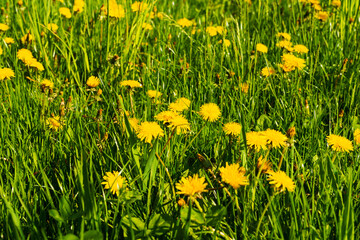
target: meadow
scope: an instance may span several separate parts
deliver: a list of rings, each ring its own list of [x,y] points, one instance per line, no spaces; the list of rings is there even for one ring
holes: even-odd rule
[[[160,0],[156,1],[94,0],[0,0],[0,239],[7,239],[340,239],[355,239],[360,233],[360,127],[359,0]]]

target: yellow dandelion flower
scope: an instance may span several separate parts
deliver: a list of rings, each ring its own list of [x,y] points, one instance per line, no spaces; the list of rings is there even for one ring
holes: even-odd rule
[[[4,32],[8,30],[9,28],[9,26],[5,24],[1,23],[0,24],[0,31],[3,31]]]
[[[216,36],[218,32],[216,27],[210,26],[206,28],[206,32],[211,36]]]
[[[291,38],[290,34],[282,32],[281,32],[277,34],[277,38],[278,37],[282,38],[288,41],[292,40],[291,39]]]
[[[169,106],[169,109],[172,111],[181,112],[188,109],[190,107],[191,101],[189,99],[185,98],[179,98],[181,99],[177,99],[173,104],[172,102]]]
[[[74,0],[73,11],[76,12],[80,13],[83,12],[85,5],[85,4],[84,0]]]
[[[148,7],[148,4],[145,2],[143,2],[135,1],[131,6],[132,11],[135,12],[141,12],[145,11]]]
[[[51,23],[50,22],[47,26],[47,28],[51,31],[56,32],[58,29],[59,28],[57,24]]]
[[[269,183],[273,185],[276,190],[281,192],[286,190],[286,188],[289,192],[293,192],[295,188],[295,184],[291,178],[287,176],[286,172],[280,171],[275,172],[271,171],[267,173],[269,174],[268,179]]]
[[[225,134],[235,136],[240,136],[241,134],[241,130],[242,128],[240,124],[235,122],[229,122],[231,123],[226,123],[223,128],[223,129],[225,133]]]
[[[148,143],[151,143],[152,139],[159,137],[160,138],[164,136],[164,133],[160,126],[155,122],[144,122],[139,125],[137,133],[138,139],[139,137],[142,141],[143,140]]]
[[[261,155],[258,159],[257,164],[257,169],[262,172],[265,173],[272,171],[272,163],[268,160],[264,159]]]
[[[265,77],[267,77],[276,73],[276,71],[271,67],[264,67],[261,71],[261,75]]]
[[[262,132],[248,132],[247,134],[246,132],[246,137],[247,145],[252,148],[253,148],[257,151],[262,150],[260,149],[266,150],[267,148],[267,142],[268,142],[266,137],[264,136]]]
[[[329,134],[331,135],[327,136],[327,142],[330,147],[335,151],[340,152],[348,152],[353,151],[353,145],[351,141],[344,137],[337,135],[333,134]]]
[[[49,128],[55,130],[55,131],[61,129],[62,129],[65,124],[65,121],[64,120],[60,120],[60,116],[55,116],[47,119],[47,124]]]
[[[354,138],[355,144],[360,144],[360,129],[356,129],[354,132]]]
[[[333,6],[336,7],[340,7],[341,5],[341,1],[339,0],[333,0],[332,3]]]
[[[134,88],[141,88],[142,86],[142,84],[137,81],[133,80],[125,80],[121,82],[120,81],[120,85],[125,87]]]
[[[295,69],[302,70],[305,66],[305,60],[297,57],[291,54],[285,54],[282,56],[282,60],[283,62],[280,66],[285,72],[289,72],[295,70]]]
[[[115,18],[124,18],[125,16],[125,11],[122,5],[121,4],[117,4],[117,1],[115,0],[110,0],[109,3],[109,16]],[[106,12],[107,10],[107,6],[104,5],[104,9],[102,9]]]
[[[143,23],[142,26],[143,29],[148,30],[153,30],[153,26],[151,24],[147,23]]]
[[[4,54],[3,53],[3,50],[1,46],[0,47],[0,55]]]
[[[281,40],[283,41],[279,41],[276,45],[276,46],[281,48],[292,49],[291,46],[292,48],[292,43],[290,41],[286,40]]]
[[[9,45],[15,43],[15,40],[14,39],[10,37],[5,37],[7,38],[4,38],[5,43]]]
[[[38,62],[34,57],[31,62],[30,60],[29,66],[32,67],[33,67],[39,70],[40,71],[44,71],[44,67],[42,63]]]
[[[190,125],[187,119],[184,117],[180,115],[177,115],[169,121],[170,125],[169,126],[172,130],[176,129],[176,133],[179,134],[188,132],[190,129]]]
[[[222,44],[222,42],[225,47],[229,47],[231,44],[230,40],[226,39],[225,38],[223,43],[223,41],[222,38],[219,42],[219,44]]]
[[[217,26],[216,29],[217,33],[221,34],[220,35],[224,33],[226,33],[226,32],[222,26]]]
[[[198,174],[194,174],[194,176],[190,176],[186,178],[184,177],[183,176],[179,182],[180,183],[176,183],[176,187],[179,191],[178,190],[177,194],[183,194],[190,197],[196,197],[200,196],[200,194],[207,191],[206,189],[207,183],[205,183],[205,177],[198,177]]]
[[[312,6],[315,10],[319,11],[323,10],[322,9],[321,5],[317,4],[313,4]]]
[[[189,20],[186,18],[182,18],[178,20],[177,19],[177,24],[178,24],[182,27],[189,27],[193,25],[194,24],[193,21]]]
[[[166,125],[166,123],[170,123],[172,119],[173,119],[178,116],[180,115],[176,112],[172,111],[163,111],[153,117],[156,119],[156,120],[164,122]]]
[[[308,53],[309,51],[309,50],[306,46],[302,45],[296,45],[293,47],[295,51],[296,52],[301,54],[302,53]]]
[[[315,15],[315,19],[316,18],[322,21],[326,21],[328,19],[329,15],[326,11],[320,11]]]
[[[28,33],[24,35],[21,39],[22,44],[30,43],[33,39],[33,37],[30,33],[29,31]]]
[[[139,125],[139,120],[136,118],[128,118],[129,123],[131,128],[136,132],[138,131]],[[124,126],[125,128],[125,123]]]
[[[44,88],[48,88],[52,89],[54,87],[54,83],[51,81],[47,79],[44,79],[44,80],[40,82],[40,85]]]
[[[110,189],[112,193],[113,194],[117,194],[118,197],[121,189],[125,188],[126,183],[126,179],[120,175],[120,172],[116,171],[112,171],[114,172],[106,172],[106,175],[102,177],[105,181],[100,184],[106,185],[104,187],[104,189]]]
[[[0,81],[7,79],[12,79],[10,78],[15,77],[14,71],[12,69],[8,68],[0,68]]]
[[[263,44],[259,43],[256,45],[256,50],[259,52],[263,53],[267,53],[268,51],[268,47]]]
[[[65,7],[61,7],[60,9],[59,7],[59,13],[66,18],[69,18],[67,19],[71,18],[72,15],[70,9]]]
[[[286,145],[287,138],[285,135],[278,131],[271,129],[267,129],[267,130],[262,132],[262,133],[266,138],[267,140],[267,144],[271,146],[272,148],[285,147]]]
[[[241,89],[241,93],[242,92],[246,94],[248,93],[249,88],[249,84],[247,83],[241,83],[240,85]]]
[[[221,115],[221,112],[219,106],[214,103],[208,103],[201,106],[200,109],[199,113],[203,119],[210,122],[214,122],[214,121],[218,120]]]
[[[89,86],[90,88],[94,88],[97,87],[100,83],[100,79],[94,76],[90,76],[87,81],[86,83],[88,87]]]
[[[223,182],[227,183],[235,189],[237,189],[241,186],[244,186],[249,185],[249,181],[247,177],[246,175],[245,177],[245,168],[239,166],[239,164],[232,164],[228,165],[228,163],[226,163],[226,167],[221,167],[220,170],[220,174]]]
[[[162,95],[162,93],[158,91],[154,90],[149,90],[148,89],[147,94],[150,98],[160,98]]]
[[[23,48],[23,49],[18,50],[17,54],[17,58],[22,61],[24,62],[28,59],[32,59],[33,57],[33,56],[30,50],[26,49]]]

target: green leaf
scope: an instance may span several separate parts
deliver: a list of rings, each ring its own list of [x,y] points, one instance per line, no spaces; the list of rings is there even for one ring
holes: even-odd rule
[[[49,210],[49,215],[57,221],[62,222],[64,222],[64,220],[56,209],[53,209]]]
[[[152,236],[153,235],[160,236],[165,234],[170,231],[172,220],[172,218],[168,215],[164,214],[160,215],[161,214],[154,214],[149,223],[148,227],[151,231]]]
[[[86,232],[85,232],[83,236],[83,239],[90,240],[103,240],[103,236],[102,233],[96,230],[90,230]]]
[[[59,239],[64,240],[80,240],[78,239],[80,238],[75,235],[70,233],[65,236]]]
[[[199,227],[205,225],[206,222],[204,218],[202,213],[197,210],[193,208],[191,209],[190,222],[190,227]],[[185,224],[188,219],[189,211],[189,207],[187,206],[185,207],[183,207],[180,211],[180,212],[181,219]]]
[[[206,224],[209,226],[216,226],[224,217],[227,213],[226,208],[223,206],[213,206],[207,210],[206,217]]]

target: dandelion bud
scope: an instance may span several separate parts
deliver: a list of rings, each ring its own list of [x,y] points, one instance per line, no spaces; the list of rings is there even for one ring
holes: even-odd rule
[[[344,115],[344,110],[342,108],[339,113],[339,117],[342,118]]]
[[[180,198],[177,203],[178,203],[178,206],[181,207],[185,206],[186,205],[186,201],[182,198]]]
[[[98,121],[102,121],[102,115],[103,109],[99,109],[98,113],[97,114],[96,120]]]
[[[168,36],[168,40],[169,42],[172,38],[172,36],[169,32]]]
[[[292,127],[290,127],[287,132],[288,133],[286,133],[289,138],[294,138],[294,137],[296,134],[296,130],[294,126]]]

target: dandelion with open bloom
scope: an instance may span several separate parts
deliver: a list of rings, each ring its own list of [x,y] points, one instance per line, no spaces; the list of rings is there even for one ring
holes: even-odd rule
[[[29,31],[28,33],[24,35],[21,39],[22,44],[26,44],[31,42],[34,38],[33,37],[30,33]]]
[[[62,129],[65,124],[65,120],[60,120],[60,116],[54,116],[47,119],[47,124],[49,128],[54,130],[56,131]]]
[[[283,41],[279,41],[276,45],[277,47],[284,48],[290,52],[292,52],[294,50],[292,46],[292,43],[291,42],[286,40],[281,40]]]
[[[296,69],[301,70],[306,66],[305,64],[305,60],[297,57],[291,54],[284,54],[282,57],[282,59],[283,63],[279,66],[286,72],[294,71]]]
[[[333,0],[332,3],[333,6],[336,7],[340,7],[341,5],[341,1],[339,0]]]
[[[160,98],[162,95],[162,93],[158,91],[154,90],[149,90],[148,89],[147,94],[150,98]]]
[[[9,28],[9,26],[5,24],[1,23],[0,24],[0,31],[3,31],[4,32],[8,30]]]
[[[80,13],[83,12],[85,5],[85,4],[84,0],[74,0],[73,11],[76,12]]]
[[[259,43],[256,45],[256,50],[259,52],[263,53],[267,53],[268,51],[268,47],[263,44]]]
[[[193,21],[189,20],[186,18],[182,18],[178,20],[177,19],[177,24],[178,24],[182,27],[189,27],[193,25],[194,24]]]
[[[219,106],[214,103],[208,103],[201,106],[200,109],[199,113],[203,119],[210,122],[214,122],[214,121],[218,120],[221,115],[221,112]]]
[[[71,13],[70,9],[65,7],[61,7],[60,9],[59,7],[59,11],[60,15],[64,16],[64,17],[69,19],[70,17],[71,19]]]
[[[181,112],[188,109],[190,107],[191,101],[189,99],[185,98],[181,98],[177,99],[174,103],[170,103],[169,108],[172,111]]]
[[[354,132],[354,140],[356,144],[360,144],[360,129],[356,129]]]
[[[119,195],[120,190],[124,188],[126,184],[126,179],[120,175],[120,172],[116,171],[112,171],[114,172],[106,172],[106,175],[102,177],[105,181],[100,184],[106,185],[104,187],[104,189],[110,189],[112,193],[113,194],[117,194],[118,197]]]
[[[34,58],[31,51],[27,49],[23,49],[25,48],[18,50],[17,54],[17,58],[20,60],[24,62],[29,61],[29,59],[33,59]]]
[[[225,133],[225,134],[233,136],[240,136],[241,134],[241,130],[242,128],[240,124],[235,122],[229,122],[231,123],[226,123],[223,128],[223,129]]]
[[[15,40],[13,38],[9,37],[5,37],[4,39],[5,43],[9,45],[15,43]]]
[[[132,128],[134,132],[137,132],[139,127],[139,119],[135,118],[128,118],[129,123],[131,128]],[[124,122],[124,126],[125,128],[125,124]]]
[[[161,112],[154,116],[155,119],[159,121],[161,121],[165,124],[170,123],[171,120],[180,115],[176,112],[172,111],[164,111],[162,112]]]
[[[220,174],[223,182],[227,183],[235,189],[237,189],[241,186],[244,186],[249,185],[249,181],[247,176],[244,175],[246,171],[244,167],[240,167],[239,164],[236,163],[228,165],[228,163],[226,163],[226,167],[221,167],[220,170]]]
[[[144,1],[140,2],[139,1],[135,1],[131,6],[132,11],[135,12],[142,12],[146,10],[148,6],[149,5],[145,2]]]
[[[176,182],[176,187],[179,191],[178,190],[177,194],[183,194],[192,198],[195,198],[200,196],[200,194],[207,191],[206,189],[207,183],[205,183],[205,177],[199,177],[197,173],[192,176],[188,176],[187,178],[183,177],[181,179],[178,184]]]
[[[224,30],[222,26],[218,26],[214,27],[215,26],[210,26],[206,28],[206,32],[211,36],[216,36],[218,34],[223,34]]]
[[[261,75],[265,77],[267,77],[276,73],[276,71],[271,67],[264,67],[261,71]]]
[[[255,149],[256,151],[265,150],[267,149],[267,139],[264,135],[263,132],[255,132],[254,131],[246,133],[246,137],[247,145],[250,147]]]
[[[164,136],[164,133],[160,126],[155,122],[142,122],[138,127],[137,136],[142,140],[143,140],[148,143],[151,143],[152,140],[159,137],[160,138]]]
[[[51,23],[50,22],[47,26],[47,28],[51,31],[56,32],[58,29],[59,28],[57,24]]]
[[[115,0],[110,0],[109,3],[109,16],[115,18],[124,18],[125,16],[125,11],[122,5],[121,4],[117,4],[117,1]],[[105,10],[107,11],[107,6],[104,5]]]
[[[143,29],[148,30],[153,30],[153,26],[151,24],[147,23],[143,23],[142,26]]]
[[[320,12],[316,13],[315,18],[316,18],[322,21],[326,21],[328,19],[329,15],[326,11],[318,11]]]
[[[285,147],[287,143],[287,137],[279,131],[271,129],[267,129],[267,130],[262,132],[264,136],[265,136],[267,140],[267,144],[272,148]]]
[[[247,83],[241,83],[240,85],[241,89],[241,93],[242,92],[246,94],[248,93],[249,88],[249,84]]]
[[[268,179],[269,183],[273,185],[274,188],[278,191],[282,192],[286,190],[286,188],[289,192],[293,192],[295,188],[295,184],[291,178],[287,176],[287,174],[281,170],[276,172],[270,171],[267,173],[269,174]]]
[[[281,33],[277,33],[277,37],[282,38],[288,41],[292,40],[291,39],[291,38],[290,34],[283,32],[279,32]]]
[[[44,79],[44,80],[40,82],[40,85],[44,88],[48,88],[52,89],[54,87],[54,83],[51,81],[47,79]]]
[[[135,80],[125,80],[121,82],[120,81],[120,85],[125,87],[134,88],[141,88],[142,86],[142,84]]]
[[[15,77],[15,74],[13,70],[9,68],[0,68],[0,81],[7,79],[12,79],[10,78]]]
[[[306,46],[302,45],[296,45],[293,47],[295,52],[302,54],[303,53],[308,53],[309,51],[309,50]]]
[[[170,123],[169,128],[171,128],[173,130],[175,129],[177,134],[185,133],[189,131],[190,129],[190,125],[188,121],[184,116],[178,115],[171,119],[169,123]]]
[[[327,136],[327,142],[329,146],[331,146],[332,149],[337,152],[348,152],[353,151],[353,145],[351,141],[344,137],[337,135],[333,134],[329,134],[331,135]]]
[[[229,47],[231,44],[230,40],[226,39],[225,38],[223,42],[222,38],[220,41],[219,39],[219,44],[222,44],[222,42],[225,47]]]
[[[94,76],[90,76],[87,81],[86,83],[88,87],[89,86],[90,88],[94,88],[97,87],[100,83],[100,79]]]

